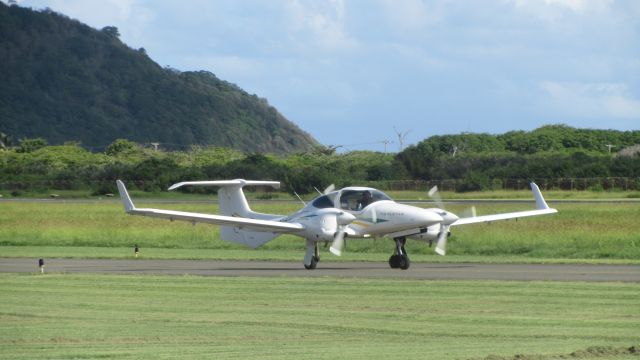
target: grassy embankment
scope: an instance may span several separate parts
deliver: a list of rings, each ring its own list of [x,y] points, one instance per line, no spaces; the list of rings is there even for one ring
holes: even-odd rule
[[[603,283],[452,281],[413,281],[322,278],[239,278],[89,275],[21,275],[1,274],[0,321],[0,358],[14,359],[63,358],[184,358],[351,358],[392,358],[400,355],[404,359],[449,359],[482,358],[493,355],[513,357],[518,354],[533,355],[537,359],[553,359],[580,350],[577,357],[614,359],[633,358],[628,348],[640,342],[640,301],[637,284]]]
[[[132,244],[138,244],[142,250],[142,256],[148,258],[270,259],[300,261],[305,242],[295,236],[283,236],[267,244],[260,250],[251,250],[219,239],[217,226],[202,224],[196,226],[186,223],[138,217],[126,216],[118,200],[105,200],[83,203],[56,201],[41,203],[7,201],[0,203],[0,256],[41,257],[96,257],[119,258],[132,257]],[[423,243],[409,242],[408,249],[413,261],[585,262],[640,262],[640,203],[563,204],[554,205],[561,211],[554,215],[504,222],[454,227],[446,258],[433,255],[433,250]],[[387,239],[372,240],[347,240],[347,254],[340,259],[323,251],[325,260],[363,260],[386,261],[393,248],[392,242]],[[212,213],[218,212],[216,204],[198,203],[167,204],[141,199],[136,203],[140,206]],[[286,202],[257,202],[252,206],[258,211],[286,214],[299,209],[299,204]],[[523,210],[534,206],[526,203],[505,204],[477,204],[478,214]],[[447,208],[455,212],[463,211],[466,205],[452,205]]]

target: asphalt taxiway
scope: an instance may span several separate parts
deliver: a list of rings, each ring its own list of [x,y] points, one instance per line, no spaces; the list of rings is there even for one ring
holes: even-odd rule
[[[151,260],[141,259],[121,260],[99,259],[45,259],[45,273],[94,273],[168,275],[277,277],[281,276],[302,277],[386,278],[425,280],[489,280],[512,281],[576,281],[599,282],[640,282],[640,265],[545,264],[487,264],[465,263],[412,263],[409,270],[390,269],[385,262],[320,262],[316,270],[305,270],[300,262],[264,261],[177,260]],[[0,258],[0,273],[39,273],[38,259],[24,258]]]

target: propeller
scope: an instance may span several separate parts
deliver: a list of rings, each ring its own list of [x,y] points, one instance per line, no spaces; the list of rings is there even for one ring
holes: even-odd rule
[[[446,254],[446,246],[449,230],[449,225],[444,225],[444,223],[441,227],[441,231],[439,235],[437,240],[437,244],[435,250],[436,253],[443,256]]]
[[[337,225],[336,230],[332,244],[329,250],[333,254],[340,257],[343,251],[345,243],[344,239],[348,225],[356,219],[353,215],[342,211],[336,214],[336,221]]]
[[[477,215],[476,211],[476,207],[473,205],[463,211],[460,215],[461,218],[474,217],[478,216]]]
[[[341,256],[342,253],[344,249],[344,236],[345,234],[343,230],[342,232],[339,226],[331,246],[329,249],[331,253],[337,256]]]
[[[334,191],[335,187],[335,184],[331,184],[326,188],[324,189],[323,194],[325,195],[333,191]]]
[[[436,185],[428,191],[428,195],[432,198],[439,208],[444,210],[446,209],[441,196]],[[476,210],[476,206],[472,205],[460,213],[460,218],[476,217],[477,215]]]
[[[440,194],[436,185],[429,190],[428,194],[434,201],[437,205],[444,212],[440,215],[443,215],[444,220],[441,224],[440,232],[438,235],[437,242],[435,250],[436,253],[443,256],[446,254],[446,246],[449,233],[449,229],[451,224],[458,220],[458,216],[449,212],[445,210],[444,211],[445,207]],[[475,206],[473,206],[463,212],[471,214],[468,216],[475,216]]]
[[[428,191],[428,195],[432,198],[439,208],[444,209],[444,204],[440,195],[438,191],[438,189],[437,185],[433,187]]]

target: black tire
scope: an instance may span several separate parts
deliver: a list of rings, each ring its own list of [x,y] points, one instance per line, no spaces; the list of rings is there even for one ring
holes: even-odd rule
[[[399,268],[400,266],[400,256],[395,254],[393,255],[391,255],[389,259],[389,266],[394,269]]]
[[[312,270],[316,268],[318,262],[318,258],[314,256],[311,260],[311,264],[307,265],[308,264],[304,264],[305,269],[310,270]]]
[[[410,266],[410,261],[408,256],[406,255],[401,255],[400,257],[399,264],[399,268],[403,270],[407,270]]]

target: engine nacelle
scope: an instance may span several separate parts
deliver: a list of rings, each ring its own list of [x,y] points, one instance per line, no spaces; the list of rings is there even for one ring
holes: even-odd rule
[[[425,242],[433,242],[437,240],[441,230],[441,226],[440,224],[436,224],[427,228],[426,231],[421,233],[409,236],[410,239],[412,239]]]
[[[303,232],[305,238],[317,241],[324,241],[328,242],[334,240],[335,235],[338,230],[343,228],[352,222],[356,217],[346,212],[335,209],[322,209],[314,214],[297,219],[306,226]]]

